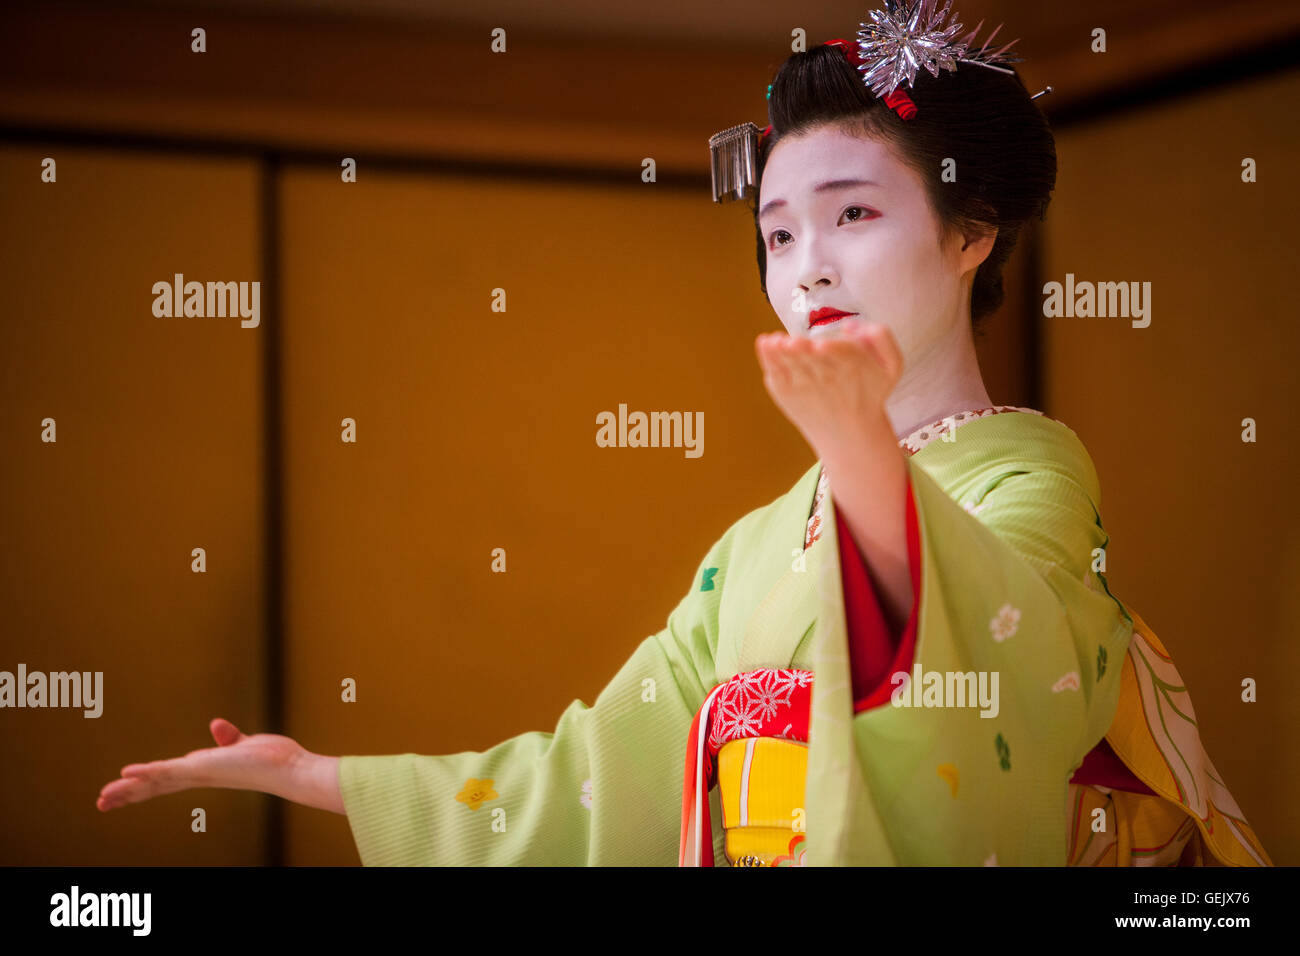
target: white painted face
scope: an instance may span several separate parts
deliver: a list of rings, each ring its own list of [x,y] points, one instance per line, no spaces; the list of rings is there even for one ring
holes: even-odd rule
[[[969,283],[993,242],[964,245],[961,236],[943,242],[940,223],[928,201],[922,179],[885,142],[824,126],[805,134],[779,140],[768,159],[761,182],[759,223],[767,252],[767,294],[780,320],[791,336],[835,331],[835,325],[814,327],[809,319],[818,308],[829,307],[885,324],[893,332],[908,366],[926,353],[947,346],[954,331],[969,323]]]

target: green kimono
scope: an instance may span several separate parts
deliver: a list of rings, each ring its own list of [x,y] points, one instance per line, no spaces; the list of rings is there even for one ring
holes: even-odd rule
[[[991,719],[977,707],[885,705],[854,715],[833,497],[825,504],[822,538],[800,556],[821,466],[815,463],[787,494],[737,520],[705,556],[663,630],[643,641],[590,707],[575,699],[551,733],[526,732],[484,751],[444,755],[343,756],[338,773],[348,819],[364,865],[675,865],[678,861],[685,748],[693,717],[712,688],[737,673],[764,667],[809,669],[815,673],[805,795],[808,864],[925,865],[1062,865],[1067,861],[1067,780],[1109,728],[1119,700],[1118,673],[1135,625],[1094,568],[1109,540],[1098,517],[1099,485],[1090,456],[1070,428],[1040,415],[1006,412],[971,421],[906,458],[919,521],[922,556],[916,659],[922,672],[998,672],[1000,700]],[[715,861],[725,861],[716,788],[711,796]]]

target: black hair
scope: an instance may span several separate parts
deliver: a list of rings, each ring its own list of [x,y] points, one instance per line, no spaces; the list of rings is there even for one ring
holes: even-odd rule
[[[1057,164],[1054,138],[1045,117],[1016,73],[1004,73],[973,64],[958,63],[955,71],[941,70],[937,77],[919,69],[913,86],[900,85],[916,106],[916,115],[905,121],[873,93],[839,47],[821,44],[806,52],[793,53],[781,66],[772,84],[769,102],[770,131],[759,148],[757,171],[760,184],[770,150],[783,138],[831,125],[855,135],[867,135],[893,145],[901,159],[921,176],[932,209],[945,232],[987,233],[992,226],[999,230],[991,252],[977,270],[971,293],[972,324],[978,329],[981,320],[996,311],[1003,301],[1002,270],[1026,221],[1044,217],[1055,184]],[[758,194],[750,201],[754,215],[760,283],[766,296],[766,245],[758,225]],[[955,181],[942,181],[943,161],[955,160]]]

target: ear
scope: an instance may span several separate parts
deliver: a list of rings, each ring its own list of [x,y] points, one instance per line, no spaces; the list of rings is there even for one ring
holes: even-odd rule
[[[976,270],[991,252],[999,232],[996,227],[989,227],[989,231],[979,232],[967,232],[962,234],[962,244],[958,252],[960,260],[960,272],[963,276],[968,272]]]

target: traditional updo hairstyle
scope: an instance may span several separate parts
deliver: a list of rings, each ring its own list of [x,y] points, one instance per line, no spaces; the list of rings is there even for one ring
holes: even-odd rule
[[[823,44],[787,57],[772,83],[769,107],[771,130],[759,148],[757,171],[760,184],[770,150],[784,137],[802,134],[829,124],[853,135],[868,135],[892,145],[903,162],[917,171],[926,187],[929,203],[946,233],[987,232],[992,225],[999,230],[991,252],[977,270],[971,293],[972,326],[978,332],[982,320],[997,310],[1004,298],[1001,270],[1013,250],[1022,227],[1031,217],[1044,218],[1055,183],[1057,166],[1054,138],[1045,118],[1017,74],[1006,74],[977,65],[958,63],[956,71],[941,70],[937,77],[919,69],[913,86],[900,85],[916,105],[917,114],[906,121],[875,96],[839,47]],[[758,197],[751,202],[754,215],[760,283],[766,296],[766,247],[758,221]],[[955,160],[955,182],[942,181],[943,160]]]

